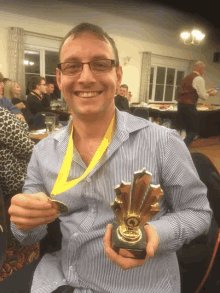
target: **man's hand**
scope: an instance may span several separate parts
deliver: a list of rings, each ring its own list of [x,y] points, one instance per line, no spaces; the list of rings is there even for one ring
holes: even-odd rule
[[[15,116],[25,121],[26,123],[26,121],[23,115],[19,114],[15,114]]]
[[[44,224],[47,224],[53,221],[58,217],[59,213],[58,209],[54,208],[54,205],[48,200],[48,196],[42,192],[34,194],[18,194],[11,198],[11,205],[8,211],[10,215],[10,221],[14,223],[19,230],[27,231],[31,229],[35,228]]]
[[[214,88],[211,88],[207,90],[207,93],[211,93],[210,92],[214,91]]]
[[[216,96],[217,95],[217,91],[213,90],[214,91],[210,91],[209,94],[211,96]]]
[[[159,237],[154,227],[150,225],[145,225],[144,230],[145,228],[145,234],[147,238],[146,253],[146,259],[143,260],[131,258],[128,258],[133,256],[129,251],[122,249],[119,250],[119,253],[117,253],[113,250],[112,245],[111,236],[112,238],[112,226],[110,223],[107,227],[106,232],[104,237],[104,241],[105,251],[109,259],[114,262],[120,267],[124,270],[125,270],[139,266],[143,265],[147,259],[153,257],[155,252],[157,249],[159,242]]]
[[[19,109],[26,108],[25,104],[22,102],[18,103],[17,102],[16,107]]]

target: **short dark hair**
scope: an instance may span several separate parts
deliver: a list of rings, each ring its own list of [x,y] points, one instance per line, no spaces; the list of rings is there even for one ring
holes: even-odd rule
[[[121,86],[120,84],[120,88],[126,88],[128,92],[128,86],[126,84],[122,84]]]
[[[35,89],[36,89],[36,86],[40,84],[42,80],[45,80],[45,78],[40,76],[33,76],[29,79],[28,84],[28,88],[29,92],[30,92]]]
[[[2,73],[0,71],[0,82],[3,82],[4,77]]]
[[[111,45],[113,49],[113,52],[115,57],[116,67],[119,66],[119,62],[118,51],[115,44],[114,40],[105,32],[104,32],[102,28],[96,25],[88,23],[82,23],[72,29],[64,38],[60,46],[59,53],[59,59],[60,57],[61,51],[63,46],[65,42],[69,37],[73,35],[76,36],[81,34],[85,32],[88,32],[94,35],[98,38],[102,40],[108,40]]]
[[[50,81],[51,80],[46,80],[46,85],[53,84],[54,86],[54,82]]]
[[[10,79],[8,78],[3,78],[3,82],[6,83],[8,81],[10,81]]]

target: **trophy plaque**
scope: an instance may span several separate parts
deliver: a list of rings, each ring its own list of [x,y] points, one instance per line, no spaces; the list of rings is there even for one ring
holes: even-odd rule
[[[145,259],[146,255],[146,244],[147,240],[145,235],[144,226],[149,220],[159,212],[159,207],[158,202],[163,195],[163,192],[159,185],[150,185],[152,174],[144,168],[140,171],[134,172],[132,191],[131,188],[131,183],[121,181],[121,183],[115,187],[116,198],[112,204],[111,202],[111,207],[116,217],[112,224],[112,247],[117,252],[121,249],[129,250],[135,259]]]

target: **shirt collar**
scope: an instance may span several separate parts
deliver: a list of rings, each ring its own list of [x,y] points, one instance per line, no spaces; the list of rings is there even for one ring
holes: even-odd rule
[[[192,71],[192,73],[196,73],[199,77],[201,74],[196,71]]]
[[[122,142],[128,139],[129,138],[129,134],[136,131],[149,126],[149,124],[148,120],[141,119],[125,112],[120,111],[116,108],[115,107],[116,115],[116,127],[114,137],[118,138],[116,139]],[[60,130],[53,138],[58,141],[62,143],[62,146],[61,148],[65,153],[72,127],[72,119],[70,119],[67,126]]]

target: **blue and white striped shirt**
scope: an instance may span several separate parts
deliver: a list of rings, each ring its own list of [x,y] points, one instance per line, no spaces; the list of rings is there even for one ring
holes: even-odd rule
[[[62,201],[69,207],[69,213],[60,216],[63,238],[61,251],[45,255],[39,263],[34,275],[31,293],[50,293],[58,287],[64,285],[69,285],[76,288],[74,293],[99,293],[103,292],[122,293],[172,293],[180,293],[180,277],[177,259],[175,251],[183,245],[200,234],[207,233],[210,225],[212,213],[206,196],[207,190],[204,184],[200,181],[190,155],[183,141],[175,130],[168,129],[116,109],[116,130],[106,153],[88,177],[69,190],[56,197]],[[113,222],[114,216],[109,204],[115,199],[114,187],[122,181],[132,182],[134,172],[143,168],[152,173],[152,184],[160,184],[164,191],[164,195],[159,203],[161,211],[149,222],[156,228],[160,241],[157,251],[153,258],[147,260],[143,266],[128,270],[123,270],[107,258],[104,249],[103,238],[107,224]],[[70,125],[51,135],[36,145],[27,172],[28,176],[23,191],[25,193],[36,193],[42,191],[49,195],[52,190],[64,157],[71,129]],[[19,231],[12,223],[12,231],[22,244],[32,244],[37,242],[46,235],[46,224],[28,232]],[[75,148],[68,181],[81,176],[87,167]]]

